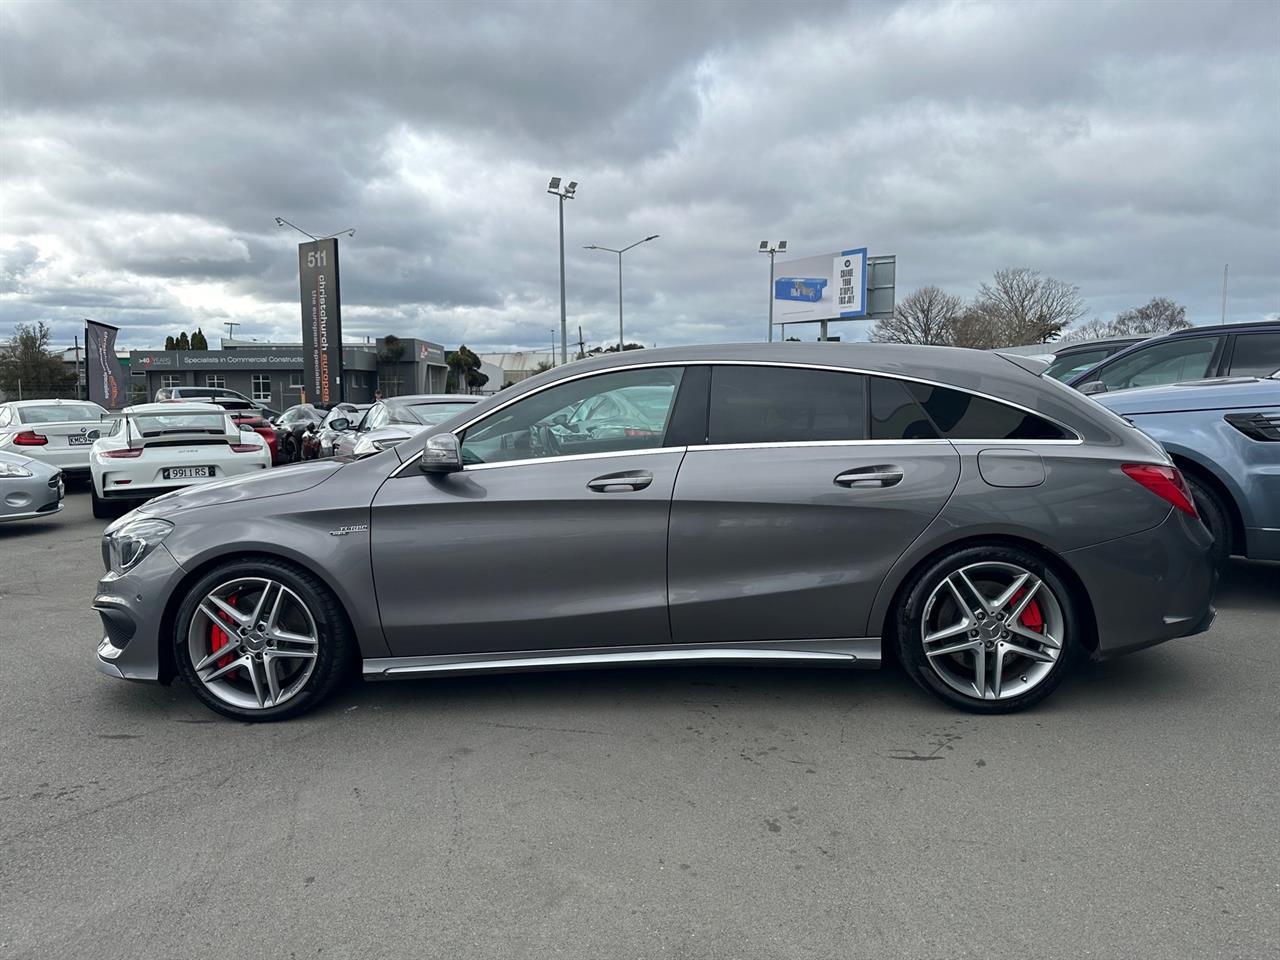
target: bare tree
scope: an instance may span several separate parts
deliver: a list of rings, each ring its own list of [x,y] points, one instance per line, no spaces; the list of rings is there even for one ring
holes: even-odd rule
[[[1164,333],[1188,328],[1193,325],[1186,320],[1186,308],[1165,297],[1154,297],[1147,304],[1118,314],[1112,324],[1114,335],[1127,336]]]
[[[1066,327],[1085,316],[1086,309],[1077,287],[1027,268],[1011,268],[998,271],[990,284],[983,283],[974,304],[975,311],[999,332],[997,346],[1018,345],[1046,342],[1057,338]]]
[[[1003,337],[1003,326],[999,316],[986,309],[977,302],[965,308],[952,324],[952,332],[951,345],[976,349],[994,349],[1009,344]]]
[[[962,309],[962,299],[931,285],[918,289],[896,304],[892,317],[877,322],[868,336],[872,341],[907,344],[951,344],[953,340],[953,326]]]

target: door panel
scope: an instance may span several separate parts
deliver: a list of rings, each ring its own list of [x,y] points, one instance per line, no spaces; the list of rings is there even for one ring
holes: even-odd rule
[[[673,641],[687,643],[853,637],[865,636],[870,608],[885,573],[940,511],[957,484],[960,458],[949,442],[937,441],[690,448],[680,469],[672,505],[669,556],[669,590]]]
[[[666,597],[667,526],[672,492],[684,450],[666,448],[634,452],[487,465],[433,478],[411,471],[382,485],[372,506],[371,551],[379,608],[388,645],[394,656],[668,643],[670,638]]]

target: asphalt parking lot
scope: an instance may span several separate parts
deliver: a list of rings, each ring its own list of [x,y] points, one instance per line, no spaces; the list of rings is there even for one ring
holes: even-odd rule
[[[0,957],[282,957],[721,958],[1272,957],[1280,955],[1280,565],[1235,562],[1218,598],[1219,621],[1209,634],[1081,670],[1036,711],[987,719],[949,711],[892,669],[876,673],[730,668],[659,668],[354,685],[321,711],[281,725],[234,724],[210,713],[183,689],[115,682],[92,668],[99,623],[89,604],[101,564],[86,492],[73,490],[60,517],[0,527]]]

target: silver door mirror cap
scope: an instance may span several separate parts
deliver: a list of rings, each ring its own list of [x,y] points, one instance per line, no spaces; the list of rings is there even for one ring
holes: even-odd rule
[[[1103,381],[1095,380],[1084,384],[1079,388],[1080,392],[1086,396],[1090,396],[1106,392],[1108,392],[1108,387]]]
[[[419,467],[422,472],[430,474],[440,474],[456,472],[462,470],[461,453],[457,437],[451,433],[440,433],[428,438],[419,459]]]

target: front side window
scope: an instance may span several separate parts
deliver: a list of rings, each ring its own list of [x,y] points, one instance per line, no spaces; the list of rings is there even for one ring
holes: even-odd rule
[[[464,431],[462,442],[463,463],[477,464],[576,454],[618,452],[662,447],[683,370],[676,366],[605,373],[564,383],[529,396],[493,414]]]
[[[708,443],[728,444],[857,440],[866,438],[865,378],[860,374],[791,368],[756,366],[720,366],[713,370],[709,418]]]
[[[961,390],[923,383],[907,382],[907,388],[943,436],[953,440],[1060,440],[1073,438],[1058,426],[1039,416],[999,402],[974,395]]]
[[[386,405],[382,403],[377,403],[371,409],[365,418],[360,429],[365,432],[377,429],[387,425],[391,421],[390,413]]]
[[[1229,374],[1233,376],[1245,376],[1268,377],[1280,370],[1280,333],[1258,333],[1254,334],[1240,334],[1236,336]]]
[[[4,406],[0,406],[0,427],[4,427],[9,424],[12,417],[11,408]]]
[[[1209,375],[1210,366],[1221,340],[1215,336],[1205,336],[1168,341],[1147,346],[1104,366],[1093,379],[1101,381],[1110,390],[1119,390],[1137,387],[1161,385],[1190,380],[1202,379]]]
[[[252,388],[251,399],[259,401],[267,401],[272,398],[272,394],[270,376],[266,374],[260,374],[254,373],[251,380]]]

